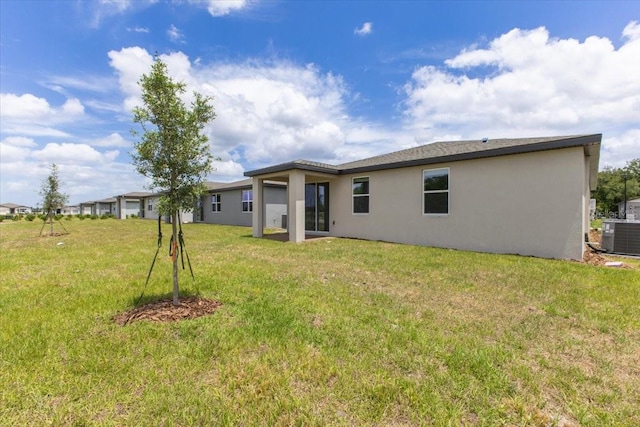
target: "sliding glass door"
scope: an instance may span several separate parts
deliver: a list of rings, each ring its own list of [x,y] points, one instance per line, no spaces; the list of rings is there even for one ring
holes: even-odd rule
[[[318,231],[329,232],[329,182],[325,183],[310,183],[305,185],[305,231]]]

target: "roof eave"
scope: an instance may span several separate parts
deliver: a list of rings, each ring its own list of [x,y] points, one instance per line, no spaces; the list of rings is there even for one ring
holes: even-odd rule
[[[285,163],[264,168],[251,171],[246,171],[243,176],[251,177],[276,173],[291,170],[301,170],[313,172],[317,172],[329,174],[334,175],[338,175],[339,171],[336,169],[323,167],[315,165],[311,165],[294,162]]]

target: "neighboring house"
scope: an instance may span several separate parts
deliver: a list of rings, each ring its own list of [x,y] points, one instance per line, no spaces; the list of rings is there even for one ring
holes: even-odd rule
[[[626,218],[625,215],[625,202],[620,202],[618,205],[619,218],[623,219],[634,220],[640,220],[640,198],[629,200],[626,201]]]
[[[247,179],[240,181],[228,183],[210,182],[206,183],[207,193],[200,198],[194,210],[194,217],[196,222],[227,225],[252,226],[254,205],[252,179]],[[268,182],[263,182],[263,207],[262,214],[264,227],[271,228],[286,228],[287,200],[286,184],[279,182]]]
[[[145,192],[132,192],[121,195],[115,196],[116,204],[114,215],[119,219],[125,219],[132,216],[144,218],[145,212],[144,206],[145,198],[151,196],[153,193]]]
[[[265,228],[263,199],[266,180],[288,183],[288,229],[290,241],[303,241],[306,233],[386,241],[483,252],[519,254],[550,258],[582,259],[585,235],[589,230],[589,208],[590,192],[596,188],[602,134],[591,135],[439,142],[340,165],[332,165],[300,160],[246,172],[245,176],[253,177],[253,236],[261,237]]]
[[[12,203],[4,203],[0,205],[0,215],[8,215],[27,214],[32,212],[32,209],[29,207]]]
[[[79,211],[84,215],[96,215],[101,216],[105,214],[111,214],[115,215],[116,209],[116,198],[108,198],[100,200],[94,201],[89,201],[80,203],[79,207]]]
[[[157,220],[159,215],[158,206],[159,201],[160,193],[154,193],[156,194],[148,193],[150,194],[143,198],[142,205],[143,210],[141,218],[148,219]],[[188,223],[193,222],[193,212],[180,211],[180,221],[183,223]],[[172,222],[169,216],[165,216],[164,220],[168,223]]]
[[[80,213],[80,207],[77,205],[72,205],[70,206],[64,206],[63,208],[59,209],[58,210],[57,214],[68,215],[76,215]]]

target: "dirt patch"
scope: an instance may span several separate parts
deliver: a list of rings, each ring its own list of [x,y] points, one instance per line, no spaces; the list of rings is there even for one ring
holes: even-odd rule
[[[596,251],[590,247],[586,245],[583,257],[583,262],[591,265],[602,266],[606,266],[606,262],[612,262],[610,258],[608,259],[601,255]],[[623,262],[622,261],[621,265],[613,267],[611,268],[617,268],[632,269],[634,268],[630,265]],[[616,262],[620,262],[617,259]]]
[[[221,302],[194,296],[181,298],[178,305],[174,306],[171,299],[166,299],[157,301],[137,307],[133,309],[115,316],[114,320],[118,325],[123,326],[131,322],[143,320],[157,322],[169,322],[196,318],[212,314],[223,304]]]
[[[600,245],[601,243],[601,239],[602,235],[601,231],[599,231],[595,229],[590,229],[589,234],[589,242],[595,244]]]
[[[604,266],[607,261],[604,257],[591,248],[587,246],[585,249],[583,257],[583,262],[592,265],[600,266]]]

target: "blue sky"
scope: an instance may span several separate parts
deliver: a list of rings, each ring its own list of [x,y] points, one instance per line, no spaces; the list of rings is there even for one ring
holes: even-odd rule
[[[38,190],[52,163],[58,164],[64,188],[72,204],[145,189],[146,180],[134,172],[129,155],[133,148],[131,109],[140,103],[138,79],[149,70],[153,54],[160,54],[174,78],[185,82],[190,90],[213,96],[217,117],[207,129],[213,154],[221,159],[209,181],[242,180],[244,171],[300,158],[331,163],[341,163],[440,140],[604,133],[600,165],[620,167],[640,155],[640,1],[575,2],[475,1],[458,2],[380,1],[198,1],[184,0],[0,1],[0,201],[36,206],[40,199]]]

